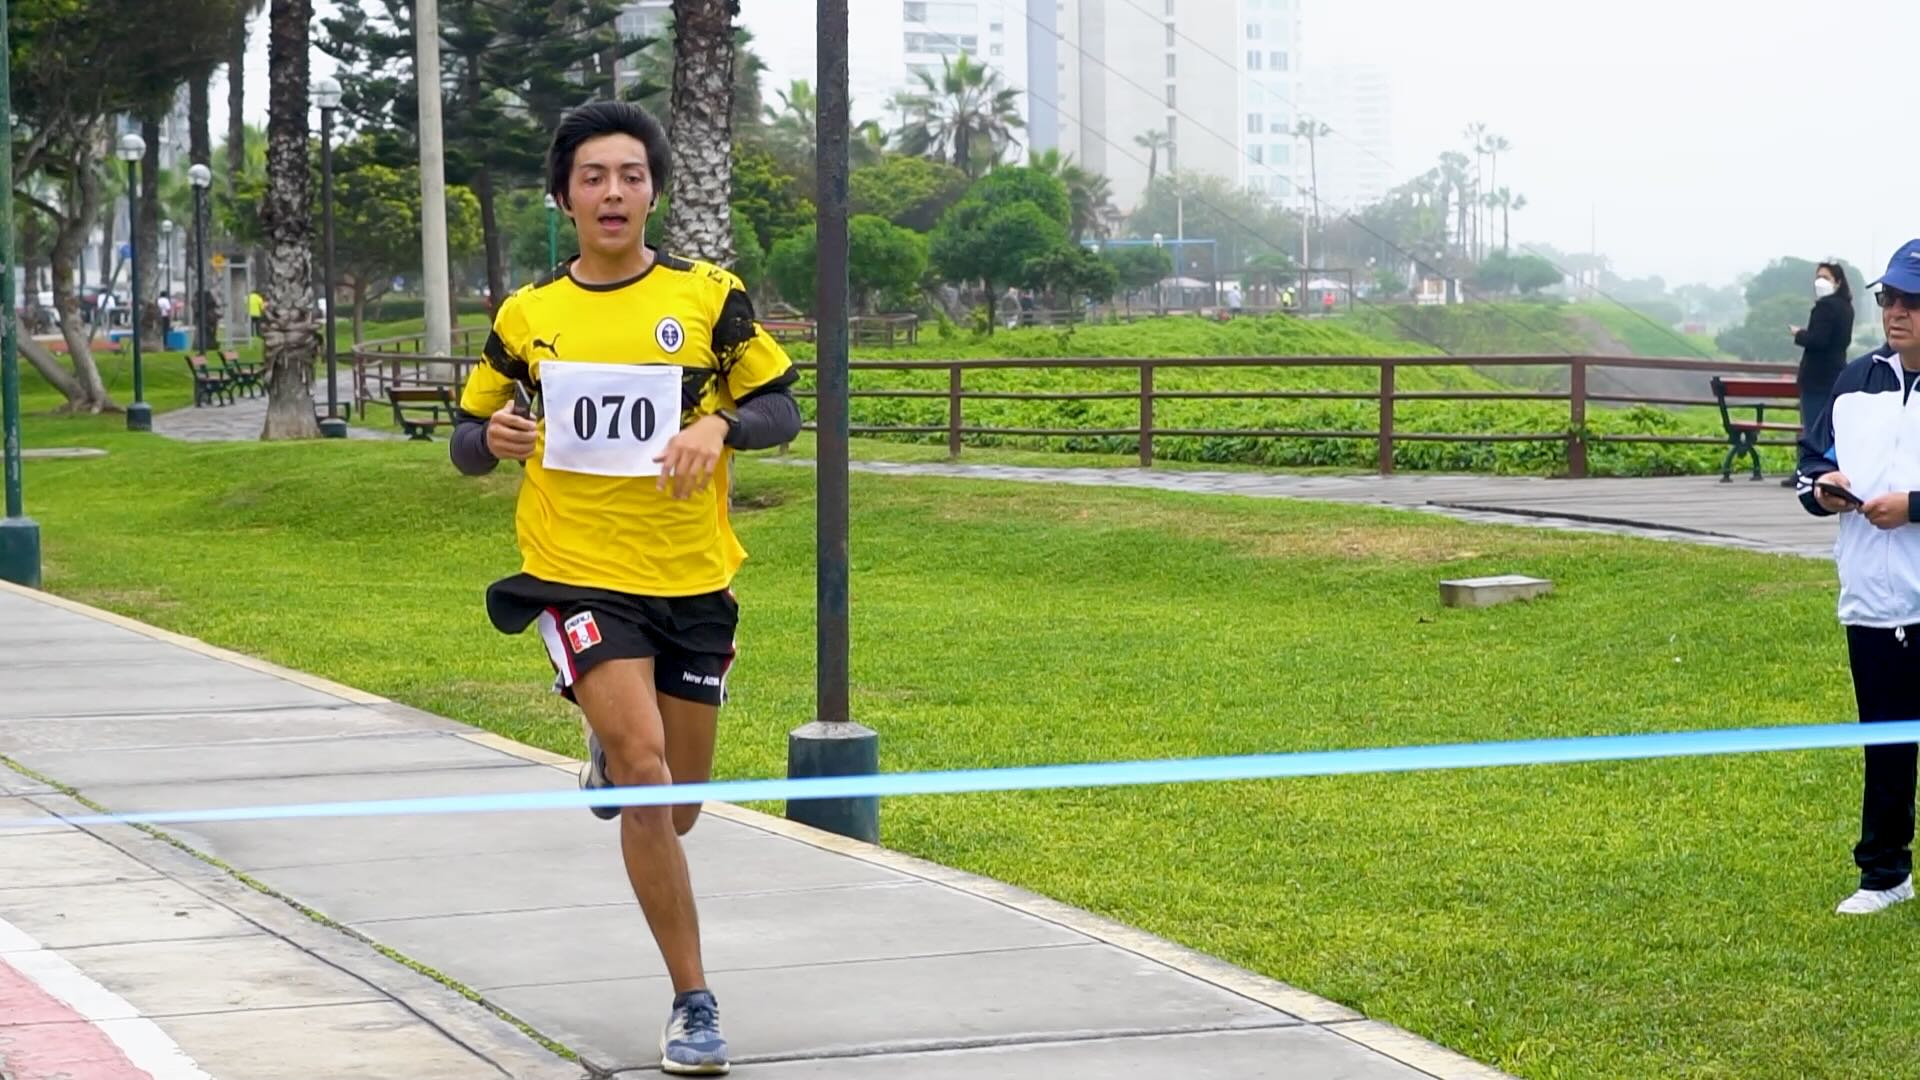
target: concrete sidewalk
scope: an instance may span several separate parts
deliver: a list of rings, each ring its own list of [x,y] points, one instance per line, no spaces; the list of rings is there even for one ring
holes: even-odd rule
[[[583,812],[218,823],[166,827],[179,846],[127,827],[79,830],[62,823],[0,837],[0,972],[19,954],[63,962],[118,997],[184,1051],[213,1080],[292,1077],[567,1077],[653,1068],[670,989],[621,871],[614,827]],[[713,805],[688,842],[710,971],[740,1076],[952,1077],[1043,1071],[1069,1077],[1130,1076],[1158,1070],[1188,1078],[1488,1078],[1502,1074],[1325,1000],[1026,892],[735,807]],[[26,771],[0,769],[0,815],[76,813],[80,806],[53,783],[113,812],[574,788],[575,763],[376,697],[264,664],[52,597],[0,585],[0,753]],[[0,1061],[34,1026],[0,1018]],[[577,1065],[553,1053],[526,1032],[579,1055]],[[482,1000],[484,1007],[421,972],[425,968]]]

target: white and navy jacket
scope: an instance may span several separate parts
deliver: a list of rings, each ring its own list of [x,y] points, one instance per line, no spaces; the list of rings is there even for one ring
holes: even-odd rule
[[[1920,522],[1920,395],[1912,394],[1912,379],[1891,347],[1884,347],[1849,363],[1834,382],[1831,406],[1807,428],[1801,440],[1797,488],[1802,505],[1814,515],[1830,515],[1815,499],[1813,483],[1820,475],[1838,470],[1847,477],[1850,489],[1863,500],[1898,491],[1910,492],[1909,518]],[[1841,516],[1834,549],[1840,583],[1838,618],[1843,624],[1883,628],[1920,624],[1920,523],[1885,531],[1855,511]]]

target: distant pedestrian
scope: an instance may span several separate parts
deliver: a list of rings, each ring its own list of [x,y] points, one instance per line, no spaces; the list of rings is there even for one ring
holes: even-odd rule
[[[1803,437],[1831,401],[1834,382],[1847,363],[1855,316],[1849,284],[1843,268],[1838,262],[1823,262],[1817,267],[1813,283],[1816,298],[1807,326],[1790,326],[1794,343],[1803,349],[1797,377],[1800,405],[1800,424]],[[1782,481],[1782,486],[1793,487],[1795,478],[1789,477]]]

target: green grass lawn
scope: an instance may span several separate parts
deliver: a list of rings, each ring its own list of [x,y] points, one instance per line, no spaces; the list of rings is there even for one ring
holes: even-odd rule
[[[943,769],[1849,720],[1851,696],[1827,563],[1655,542],[1481,526],[1368,508],[856,474],[852,485],[854,715],[881,732],[884,769]],[[1904,1076],[1920,1058],[1915,909],[1857,922],[1829,914],[1853,883],[1857,750],[1559,767],[889,800],[881,813],[887,845],[1034,889],[1284,979],[1529,1078]],[[514,473],[468,481],[446,464],[444,443],[173,444],[90,421],[42,421],[87,429],[107,459],[29,461],[29,510],[43,525],[49,589],[569,754],[580,753],[577,720],[555,696],[538,641],[495,634],[480,609],[486,582],[518,569],[509,531]],[[811,473],[755,461],[742,473],[740,530],[753,557],[738,582],[745,618],[717,775],[783,776],[786,731],[811,718],[814,679]],[[1477,612],[1439,607],[1439,578],[1501,572],[1540,573],[1558,584],[1546,600]]]

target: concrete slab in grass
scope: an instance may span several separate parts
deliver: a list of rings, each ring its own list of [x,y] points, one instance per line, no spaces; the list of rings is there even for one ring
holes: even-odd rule
[[[1087,1078],[1161,1076],[1192,1080],[1430,1080],[1430,1075],[1358,1046],[1327,1030],[1309,1025],[1200,1034],[1143,1036],[985,1047],[962,1050],[820,1059],[755,1065],[752,1074],[778,1080],[833,1077],[839,1080],[910,1077],[916,1080],[976,1080],[981,1077],[1044,1076]]]
[[[742,1058],[784,1058],[940,1049],[957,1045],[1282,1026],[1298,1023],[1297,1019],[1118,949],[1096,944],[1030,950],[710,973],[731,1047]],[[640,1067],[658,1062],[658,1035],[672,997],[671,983],[663,977],[502,989],[486,993],[487,998],[602,1067]],[[796,1007],[797,1002],[842,1003],[841,1007]]]

